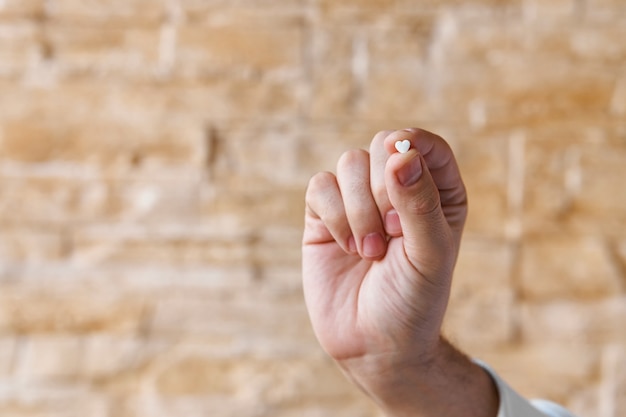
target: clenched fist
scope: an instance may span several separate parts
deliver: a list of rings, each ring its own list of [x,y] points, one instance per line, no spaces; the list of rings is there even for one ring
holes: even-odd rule
[[[453,153],[443,138],[419,129],[378,132],[368,150],[348,150],[338,161],[336,174],[322,172],[311,178],[306,195],[306,214],[303,241],[303,274],[305,297],[314,330],[322,346],[337,362],[350,379],[359,386],[391,416],[496,416],[497,395],[490,379],[482,370],[449,345],[440,335],[441,324],[447,307],[452,277],[467,211],[467,196]],[[394,144],[406,140],[411,143],[407,153],[397,153]],[[480,404],[462,400],[464,395],[480,394]],[[451,401],[450,395],[454,390],[465,391]]]

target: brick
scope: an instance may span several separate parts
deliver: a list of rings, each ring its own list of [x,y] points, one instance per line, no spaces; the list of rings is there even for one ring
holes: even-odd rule
[[[229,341],[231,349],[236,348],[244,352],[288,355],[309,353],[317,347],[302,300],[291,303],[277,303],[271,300],[266,301],[258,300],[254,302],[239,300],[232,301],[203,298],[192,298],[189,293],[186,297],[179,297],[161,301],[158,305],[150,329],[150,333],[162,337],[185,337],[192,341],[223,340]],[[288,321],[281,319],[288,316]]]
[[[60,285],[72,287],[78,284],[85,284],[98,286],[105,285],[128,289],[132,291],[160,291],[164,293],[180,290],[185,291],[210,291],[225,297],[235,294],[249,288],[257,275],[255,268],[250,264],[232,266],[204,265],[200,268],[196,265],[165,265],[138,263],[109,263],[78,259],[73,269],[64,268],[53,264],[52,265],[17,268],[4,272],[5,280],[21,280],[27,282],[36,282],[40,280],[54,280]]]
[[[0,77],[14,78],[27,71],[39,61],[41,57],[41,29],[31,22],[25,21],[17,23],[11,22],[3,22],[0,20]],[[2,11],[0,11],[0,19],[1,15]]]
[[[188,271],[190,283],[206,285],[216,291],[220,290],[240,291],[249,289],[253,281],[261,281],[264,286],[257,291],[284,296],[301,292],[300,268],[301,256],[301,228],[272,227],[252,232],[235,231],[227,227],[221,232],[210,224],[166,225],[161,224],[159,229],[149,225],[142,227],[113,227],[105,225],[85,227],[78,230],[72,237],[72,264],[92,270],[97,267],[103,270],[120,268],[133,269],[139,276],[141,269],[155,285],[170,276],[182,286],[183,271]],[[159,267],[160,274],[150,272]]]
[[[46,34],[53,57],[61,73],[67,76],[79,76],[84,74],[109,76],[114,75],[138,79],[143,79],[153,77],[159,73],[159,45],[161,33],[159,27],[127,27],[105,24],[89,26],[55,23],[46,28]]]
[[[619,0],[589,0],[587,4],[588,13],[592,14],[596,13],[600,13],[613,16],[617,14],[625,15],[626,9],[624,3]]]
[[[365,2],[351,1],[347,1],[339,3],[333,2],[329,0],[317,0],[314,4],[321,14],[329,19],[334,18],[350,17],[358,21],[367,21],[378,16],[383,16],[392,11],[395,6],[396,1],[388,2],[377,0],[369,0]]]
[[[280,126],[261,126],[257,129],[236,129],[220,132],[220,137],[215,144],[215,163],[210,168],[215,174],[215,178],[226,184],[239,185],[242,189],[251,178],[278,185],[282,183],[287,185],[292,184],[297,169],[298,134],[291,127]]]
[[[173,85],[162,94],[154,95],[157,101],[165,95],[173,105],[173,109],[189,115],[194,115],[207,122],[208,125],[214,127],[229,126],[233,123],[240,124],[242,120],[249,120],[256,125],[260,121],[280,120],[278,121],[292,120],[299,115],[302,105],[303,95],[299,88],[295,88],[291,80],[277,79],[269,79],[261,84],[257,80],[241,78],[228,79],[224,76],[209,77],[200,81],[190,81],[182,82]]]
[[[184,21],[192,25],[203,24],[211,24],[219,22],[252,22],[256,24],[262,23],[272,27],[275,20],[279,19],[287,23],[300,21],[307,12],[307,3],[302,0],[285,0],[279,4],[271,0],[244,0],[226,3],[220,0],[180,0],[177,5]]]
[[[433,6],[441,9],[458,8],[464,12],[468,12],[475,9],[482,12],[487,12],[492,11],[499,12],[503,9],[511,8],[515,9],[521,3],[517,0],[479,0],[469,5],[461,0],[426,0],[423,5]],[[398,0],[399,4],[410,5],[414,5],[414,3],[409,0]]]
[[[4,180],[2,189],[0,193],[0,199],[3,209],[2,214],[3,220],[18,221],[29,219],[31,221],[53,223],[66,221],[69,213],[77,214],[73,208],[80,192],[80,185],[51,180],[23,180]],[[49,207],[44,213],[41,209],[42,205]]]
[[[525,16],[529,19],[535,20],[539,17],[545,18],[546,16],[555,17],[566,16],[571,17],[576,10],[576,4],[575,0],[555,0],[548,2],[544,2],[537,0],[525,0],[523,3],[523,8]]]
[[[564,404],[565,407],[576,415],[597,415],[599,412],[599,395],[602,391],[598,384],[591,384],[586,389],[576,390]]]
[[[524,168],[524,195],[525,199],[524,228],[527,233],[546,231],[556,233],[567,228],[567,219],[574,208],[572,201],[573,197],[578,191],[581,176],[580,165],[580,156],[583,150],[577,143],[584,140],[582,130],[561,128],[544,131],[532,131],[528,136],[532,138],[527,149]],[[564,137],[569,137],[572,143],[563,142]]]
[[[234,396],[236,389],[236,385],[229,381],[229,376],[236,365],[223,360],[212,358],[203,359],[199,358],[184,358],[166,369],[157,377],[156,386],[157,390],[163,395],[172,396],[181,396],[222,395],[228,397]]]
[[[204,133],[202,127],[188,124],[176,119],[164,120],[151,119],[151,127],[142,127],[130,121],[124,120],[122,115],[105,115],[80,119],[80,113],[75,115],[59,115],[60,109],[49,109],[42,105],[43,118],[37,118],[37,110],[18,119],[10,120],[1,125],[3,140],[0,146],[3,160],[31,163],[42,163],[59,162],[88,165],[120,172],[136,170],[152,170],[176,163],[182,160],[196,166],[203,162]],[[81,105],[82,100],[78,100],[74,105]]]
[[[4,378],[10,378],[12,373],[15,361],[16,354],[18,346],[18,339],[11,337],[0,337],[0,377]]]
[[[546,303],[523,304],[520,313],[520,327],[522,337],[526,340],[537,342],[545,340],[547,334],[552,341],[563,343],[576,343],[580,341],[592,341],[596,344],[609,343],[624,343],[624,335],[622,323],[626,313],[626,309],[623,297],[618,296],[604,300],[592,301],[587,302],[571,300]]]
[[[239,375],[240,381],[251,380],[255,386],[253,390],[261,393],[261,397],[265,403],[281,408],[301,404],[339,404],[364,403],[361,393],[355,387],[345,384],[345,378],[332,361],[326,358],[314,357],[304,361],[298,358],[276,362],[259,361],[246,369]],[[321,386],[312,393],[310,388],[317,385],[314,381],[320,382]],[[265,377],[269,372],[270,378]]]
[[[83,344],[84,351],[81,366],[81,376],[92,380],[107,381],[123,380],[126,375],[135,375],[141,372],[141,368],[152,362],[165,348],[158,343],[152,343],[134,336],[119,336],[103,333],[85,337]]]
[[[295,265],[300,266],[301,262],[301,249],[302,227],[284,227],[280,228],[278,226],[272,227],[261,230],[254,240],[252,250],[253,248],[252,259],[260,264],[270,267],[292,267]]]
[[[97,263],[103,265],[109,264],[114,265],[135,264],[154,265],[155,263],[165,265],[182,265],[199,267],[203,265],[220,266],[228,266],[233,264],[246,262],[250,258],[251,244],[245,239],[228,239],[220,238],[196,240],[194,241],[182,238],[176,239],[160,239],[148,236],[144,238],[138,238],[119,236],[93,235],[91,236],[82,236],[77,240],[73,256],[75,260],[86,265]]]
[[[538,74],[553,72],[545,65],[549,62],[565,67],[578,62],[578,68],[594,69],[599,64],[604,68],[618,69],[623,59],[624,49],[622,45],[615,45],[609,40],[617,36],[623,36],[623,17],[618,16],[590,18],[576,24],[570,19],[552,20],[551,16],[574,14],[576,7],[571,0],[552,1],[548,3],[534,0],[527,0],[524,7],[527,21],[519,21],[514,22],[504,19],[492,24],[484,24],[484,18],[462,17],[455,20],[456,28],[445,40],[449,49],[446,59],[454,61],[472,59],[482,63],[491,65],[491,70],[497,70],[510,64],[519,66],[521,55],[527,64],[539,61],[543,62]],[[502,81],[518,81],[522,77],[512,73]],[[540,12],[537,8],[546,8]]]
[[[350,406],[363,409],[366,404],[362,396],[355,388],[345,384],[344,378],[330,361],[317,359],[304,360],[297,358],[285,358],[281,360],[271,360],[255,357],[235,357],[218,359],[204,355],[192,354],[176,358],[156,372],[154,384],[157,391],[165,401],[171,398],[204,398],[202,405],[214,403],[215,409],[231,415],[235,409],[241,412],[249,411],[255,406],[278,412],[324,404],[333,408]],[[318,388],[312,390],[313,385]]]
[[[626,47],[620,43],[616,43],[611,41],[613,39],[623,38],[626,34],[626,15],[620,16],[613,16],[605,18],[592,19],[586,24],[581,26],[577,26],[570,36],[569,47],[575,59],[581,62],[592,62],[600,65],[605,68],[621,68],[626,57]]]
[[[344,117],[354,114],[359,86],[354,76],[352,64],[355,52],[355,35],[350,31],[341,28],[337,28],[332,27],[320,27],[311,34],[312,49],[311,76],[311,91],[308,111],[314,119],[331,119],[343,116]],[[359,65],[368,65],[367,56],[365,61]],[[366,53],[366,49],[360,53]]]
[[[485,25],[483,19],[474,19],[452,16],[439,22],[439,39],[432,44],[434,48],[446,48],[446,54],[442,56],[436,54],[436,58],[441,59],[443,64],[447,62],[454,63],[474,59],[483,64],[493,62],[495,57],[504,56],[512,50],[519,49],[522,53],[524,39],[521,25],[512,24],[505,19],[490,25]]]
[[[150,24],[159,23],[166,17],[166,2],[161,0],[156,1],[146,0],[134,0],[126,1],[122,0],[110,1],[97,0],[86,3],[79,0],[56,0],[48,10],[49,16],[55,20],[71,23],[74,22],[80,23],[91,22],[101,23],[106,22],[126,23],[136,25],[137,23],[144,24]]]
[[[617,373],[615,385],[615,416],[622,414],[626,411],[626,374],[625,367],[623,359],[619,365],[619,369]]]
[[[149,216],[148,212],[153,212],[155,203],[147,193],[125,197],[120,193],[116,195],[115,190],[110,184],[78,181],[66,181],[58,179],[32,179],[8,179],[3,181],[3,188],[0,194],[0,200],[4,209],[1,217],[6,221],[22,223],[30,221],[36,223],[51,225],[60,225],[77,222],[91,221],[97,218],[121,219],[123,211],[130,217]],[[56,251],[58,257],[63,255],[63,242],[58,242]],[[46,206],[48,210],[42,211],[41,206]],[[142,191],[137,186],[134,191]],[[147,198],[148,203],[140,203]],[[28,239],[27,234],[20,239]],[[40,241],[39,245],[44,245],[44,241]],[[33,257],[37,255],[33,248]]]
[[[432,108],[427,106],[428,78],[423,63],[429,37],[434,23],[432,19],[424,17],[398,19],[392,27],[373,28],[367,31],[339,29],[323,24],[313,32],[314,52],[313,60],[312,115],[323,120],[357,117],[390,125],[402,120],[428,120],[434,118]]]
[[[611,103],[611,112],[618,117],[626,115],[626,77],[621,77],[617,82],[613,97]]]
[[[80,372],[84,351],[81,338],[74,336],[57,336],[31,336],[23,347],[22,359],[17,370],[21,377],[28,381],[50,381],[77,378]]]
[[[540,398],[549,399],[565,405],[571,393],[586,388],[589,380],[597,371],[600,359],[598,350],[586,343],[566,344],[544,339],[535,343],[527,344],[511,349],[504,349],[485,355],[487,361],[510,385],[527,398]]]
[[[60,381],[50,384],[44,383],[32,384],[27,388],[11,387],[12,400],[0,402],[0,413],[18,417],[94,417],[101,416],[109,411],[109,405],[107,399],[100,395],[91,391],[87,387],[68,384]]]
[[[36,228],[13,226],[3,226],[3,232],[0,238],[0,258],[7,262],[19,262],[38,263],[48,261],[57,261],[66,258],[68,250],[67,246],[68,242],[67,237],[63,233],[53,230],[44,230],[41,228]]]
[[[603,352],[602,363],[602,377],[605,395],[601,396],[600,411],[608,416],[620,416],[626,409],[626,355],[624,355],[624,345],[608,345]]]
[[[0,19],[11,18],[32,18],[41,16],[44,12],[44,0],[4,0],[0,6]]]
[[[179,29],[175,74],[180,74],[185,77],[226,76],[279,72],[299,74],[303,55],[302,47],[303,37],[302,29],[298,27],[284,26],[269,28],[263,25],[245,24],[238,24],[210,27],[183,27]]]
[[[336,417],[350,417],[356,415],[366,417],[377,417],[381,414],[375,409],[373,405],[362,400],[360,403],[353,405],[340,405],[330,404],[326,405],[320,404],[312,404],[306,407],[292,407],[286,410],[279,411],[276,415],[280,417],[295,417],[299,416],[308,417],[320,417],[332,412]]]
[[[281,300],[281,302],[302,302],[302,292],[301,267],[300,263],[292,262],[288,260],[283,262],[283,265],[270,266],[264,266],[257,269],[257,273],[255,277],[259,287],[255,289],[260,296],[268,299]],[[278,251],[283,248],[279,247],[273,250]]]
[[[486,104],[486,119],[495,123],[505,117],[504,115],[513,113],[511,124],[518,125],[535,125],[546,121],[569,120],[574,115],[584,115],[592,119],[602,117],[611,99],[614,81],[611,76],[597,77],[595,69],[582,69],[574,73],[570,73],[570,65],[559,62],[546,62],[544,68],[550,68],[550,71],[537,71],[522,63],[514,63],[495,77],[503,83],[498,85],[471,87],[462,94],[470,97],[483,96]],[[506,77],[505,74],[512,73],[520,74],[532,72],[533,77],[525,77],[516,80],[512,77]],[[450,85],[456,91],[461,91],[465,87]],[[565,74],[569,77],[570,83],[564,84]],[[469,76],[466,80],[472,85]]]
[[[626,240],[623,240],[616,242],[612,248],[612,252],[615,257],[616,266],[622,273],[622,279],[624,279],[624,272],[626,269]]]
[[[27,404],[0,406],[0,412],[6,415],[10,415],[16,417],[76,417],[92,415],[92,416],[96,416],[103,412],[103,409],[83,403],[78,404],[76,400],[68,406],[66,403],[58,406],[34,406]]]
[[[351,31],[357,35],[365,36],[370,54],[371,64],[373,71],[379,68],[389,70],[393,68],[400,71],[406,68],[414,69],[417,64],[423,64],[427,56],[429,45],[438,22],[438,16],[429,14],[399,15],[392,23],[387,23],[363,32]]]
[[[268,184],[258,184],[254,187],[250,187],[236,184],[231,185],[230,190],[218,189],[215,194],[201,200],[201,215],[218,218],[234,227],[244,230],[253,231],[272,226],[284,225],[290,227],[299,227],[303,226],[304,200],[304,183],[300,186],[275,188]],[[239,186],[239,192],[235,193],[229,191]]]
[[[616,190],[621,190],[623,176],[626,170],[621,161],[626,157],[626,146],[606,146],[601,148],[597,146],[585,147],[581,157],[582,180],[579,201],[576,205],[585,213],[583,221],[588,220],[593,217],[616,216],[614,223],[607,224],[608,228],[619,223],[626,211],[626,194]]]
[[[368,150],[372,139],[378,131],[391,129],[397,127],[387,122],[376,120],[364,120],[359,123],[354,123],[347,119],[345,120],[316,120],[311,127],[302,133],[298,140],[297,163],[303,181],[301,186],[305,187],[309,178],[319,171],[325,171],[336,172],[336,164],[342,153],[351,149],[360,148]],[[402,121],[401,126],[411,127],[416,125],[414,120]]]
[[[597,239],[589,238],[563,237],[553,237],[530,242],[522,244],[521,255],[520,287],[523,298],[542,300],[560,298],[565,299],[572,298],[581,300],[587,298],[596,299],[619,294],[622,290],[621,277],[606,243]]]
[[[472,101],[479,99],[485,102],[487,123],[500,123],[505,119],[513,125],[535,125],[546,121],[571,120],[574,113],[589,119],[603,117],[610,102],[616,76],[610,72],[598,76],[598,69],[575,55],[567,37],[563,37],[561,32],[538,29],[533,31],[534,39],[529,39],[527,28],[504,21],[497,26],[485,25],[478,27],[474,24],[458,27],[441,46],[446,51],[441,51],[439,80],[444,102],[449,102],[448,111],[464,112]],[[479,75],[488,70],[495,75],[487,81]],[[457,71],[460,62],[464,62],[463,71]]]
[[[456,268],[448,310],[445,321],[445,332],[457,343],[465,349],[471,350],[474,346],[496,346],[510,341],[514,335],[515,311],[514,294],[511,288],[514,252],[511,247],[503,243],[467,238],[463,242]]]
[[[197,196],[198,188],[196,184],[176,180],[150,181],[122,181],[112,184],[110,197],[106,204],[111,208],[112,220],[134,221],[140,219],[148,223],[155,223],[161,220],[178,217],[192,219],[196,217],[198,212],[198,205]]]
[[[250,80],[229,81],[214,79],[201,83],[165,84],[154,88],[144,85],[128,85],[113,83],[103,86],[82,82],[69,83],[57,88],[22,89],[11,86],[5,87],[6,94],[0,96],[0,127],[3,131],[2,157],[29,162],[37,162],[50,156],[105,162],[130,165],[157,166],[162,169],[161,161],[175,161],[178,171],[184,170],[184,165],[203,163],[209,158],[205,146],[215,123],[226,121],[240,122],[244,116],[265,122],[296,117],[300,100],[299,94],[287,82],[271,81],[260,83]],[[265,109],[263,113],[258,112],[259,108]],[[71,107],[71,112],[63,111]]]
[[[624,156],[625,149],[619,142],[616,132],[581,128],[577,131],[567,128],[560,130],[549,129],[543,132],[538,131],[528,135],[533,138],[528,148],[525,181],[527,211],[524,215],[524,220],[527,230],[532,232],[549,230],[557,233],[565,227],[583,234],[601,233],[607,235],[621,235],[623,231],[623,219],[626,202],[623,193],[614,191],[620,188],[619,183],[624,174],[622,165],[618,163]],[[562,142],[567,137],[569,142]],[[552,138],[549,142],[548,135]]]
[[[397,0],[391,1],[369,0],[365,2],[353,0],[337,3],[330,0],[317,0],[315,5],[321,17],[327,20],[374,23],[387,22],[389,18],[401,19],[408,14],[435,13],[451,9],[456,11],[489,13],[494,10],[498,12],[518,9],[521,2],[517,0],[482,0],[474,2],[470,5],[458,0],[431,0],[423,1],[418,4],[409,0]]]
[[[141,128],[135,132],[119,132],[135,139],[125,146],[132,146],[145,141],[149,143],[169,142],[172,147],[194,144],[193,154],[178,153],[175,148],[171,150],[172,156],[182,156],[190,159],[195,163],[205,163],[210,157],[202,147],[214,135],[221,135],[221,129],[228,130],[234,125],[241,128],[243,119],[257,125],[268,123],[285,124],[285,120],[291,120],[299,114],[299,108],[302,98],[300,93],[289,81],[274,79],[261,83],[255,80],[211,77],[201,80],[177,80],[156,85],[143,84],[126,85],[113,82],[104,87],[81,82],[65,84],[62,101],[67,101],[68,106],[79,108],[85,100],[104,110],[99,116],[91,115],[88,120],[99,119],[110,132],[113,125],[120,124],[128,128]],[[57,91],[45,92],[31,92],[31,99],[43,100],[47,107]],[[184,169],[183,163],[177,163],[177,170]],[[12,115],[11,119],[18,119],[21,114]],[[78,109],[71,120],[78,116]],[[9,109],[13,103],[6,103]],[[163,157],[169,155],[164,151]]]
[[[457,160],[467,191],[469,202],[469,212],[466,227],[467,233],[474,233],[489,237],[498,238],[506,236],[509,217],[509,204],[508,197],[509,179],[507,173],[509,165],[509,141],[512,139],[504,135],[494,135],[481,138],[469,139],[460,142],[457,148]]]
[[[439,115],[437,107],[428,99],[431,94],[430,76],[429,71],[423,63],[422,58],[426,53],[428,37],[418,29],[379,34],[371,41],[370,54],[370,70],[364,86],[362,112],[365,119],[385,121],[390,124],[394,124],[398,120],[420,120],[424,121],[437,120]],[[402,48],[394,49],[385,45],[402,45]]]
[[[78,294],[75,289],[72,294],[34,293],[15,291],[11,292],[4,289],[0,311],[0,322],[4,331],[20,334],[54,334],[58,332],[86,333],[106,331],[115,334],[124,334],[136,332],[144,325],[147,312],[145,302],[140,299],[136,299],[117,297],[97,297],[84,293]]]

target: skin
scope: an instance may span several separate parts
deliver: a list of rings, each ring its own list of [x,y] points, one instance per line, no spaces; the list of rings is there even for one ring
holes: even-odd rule
[[[441,327],[448,302],[451,282],[467,212],[467,196],[454,156],[448,144],[440,136],[418,129],[379,132],[372,140],[369,151],[352,149],[339,158],[336,174],[322,171],[311,178],[306,195],[305,229],[303,239],[303,282],[306,302],[313,328],[322,347],[337,363],[349,379],[363,390],[390,417],[428,417],[433,416],[496,417],[498,407],[498,393],[489,375],[441,337]],[[398,153],[393,146],[397,140],[411,141],[411,149],[405,154]]]

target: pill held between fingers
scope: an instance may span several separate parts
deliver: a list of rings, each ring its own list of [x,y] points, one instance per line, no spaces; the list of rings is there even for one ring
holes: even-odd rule
[[[395,142],[395,147],[398,152],[403,153],[407,153],[410,148],[411,142],[408,140],[399,140]]]

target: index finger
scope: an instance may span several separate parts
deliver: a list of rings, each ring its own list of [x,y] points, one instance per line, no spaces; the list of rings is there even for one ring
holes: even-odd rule
[[[373,196],[383,220],[386,233],[390,236],[396,237],[402,234],[398,216],[390,202],[385,183],[385,168],[389,153],[386,151],[384,143],[387,136],[395,132],[393,130],[379,131],[371,141],[370,148],[370,182]]]

